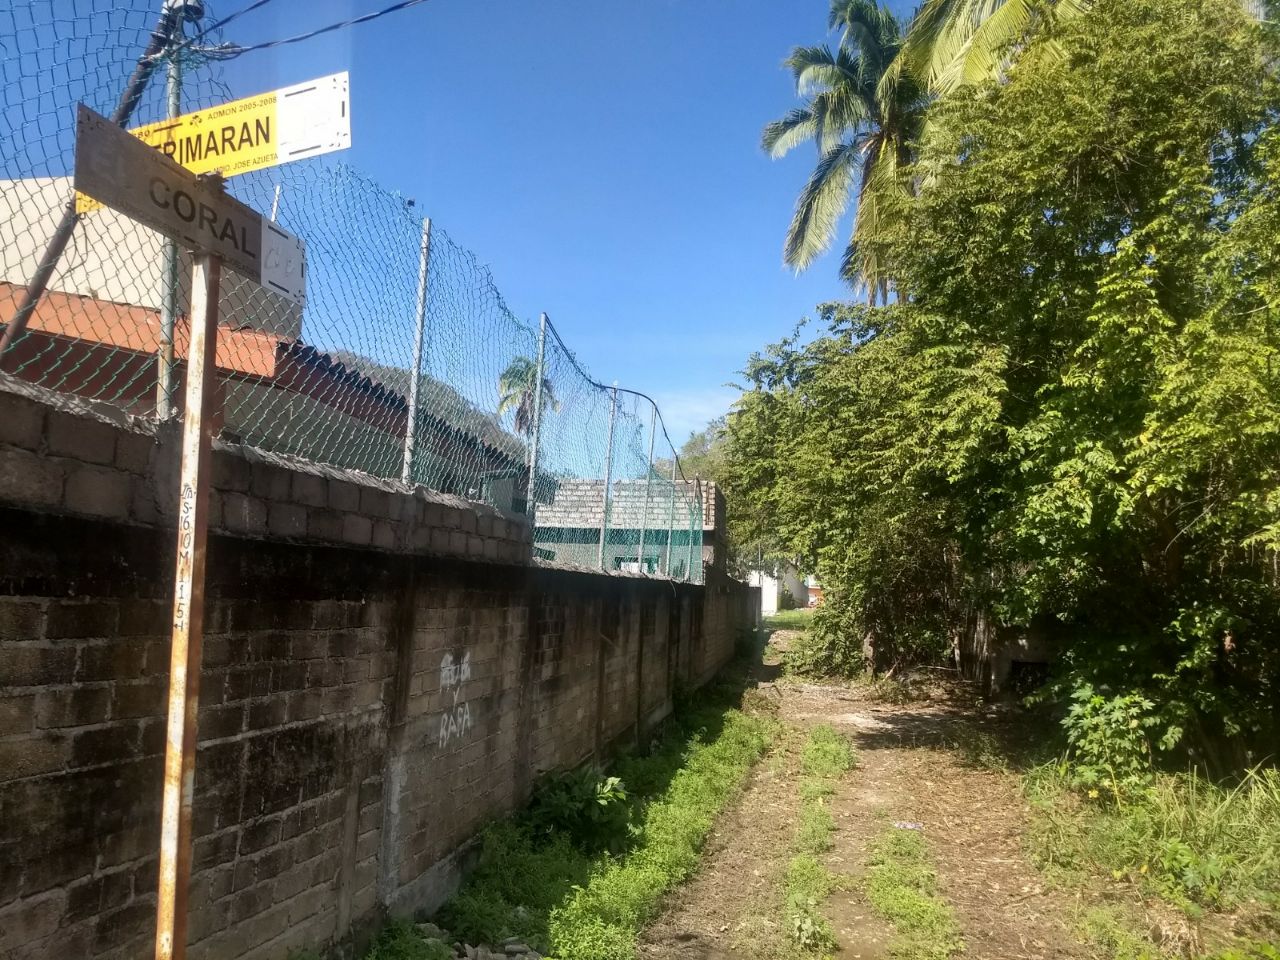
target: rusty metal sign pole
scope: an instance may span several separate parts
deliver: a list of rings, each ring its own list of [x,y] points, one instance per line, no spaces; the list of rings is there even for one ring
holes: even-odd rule
[[[192,855],[192,812],[204,614],[204,596],[212,427],[211,416],[216,374],[215,359],[221,258],[203,252],[195,257],[192,288],[191,325],[187,358],[186,400],[183,418],[174,599],[155,950],[155,960],[182,960],[186,953],[189,885]]]

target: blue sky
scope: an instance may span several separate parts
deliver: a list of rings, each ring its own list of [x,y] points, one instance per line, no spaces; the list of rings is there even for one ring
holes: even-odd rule
[[[401,191],[490,267],[511,308],[527,318],[544,309],[596,378],[645,389],[657,396],[675,440],[726,409],[735,392],[724,387],[754,349],[785,334],[819,301],[848,295],[835,276],[834,253],[799,278],[781,264],[781,242],[796,195],[814,158],[810,149],[773,162],[757,147],[760,127],[795,104],[791,82],[779,64],[792,45],[821,40],[827,15],[823,0],[542,0],[436,0],[377,21],[294,46],[250,54],[225,67],[234,93],[245,95],[343,69],[351,71],[353,148],[342,158],[389,189]],[[289,34],[378,8],[382,0],[325,0],[304,4],[280,0],[227,27],[226,39],[246,43]],[[215,14],[241,5],[223,2]]]

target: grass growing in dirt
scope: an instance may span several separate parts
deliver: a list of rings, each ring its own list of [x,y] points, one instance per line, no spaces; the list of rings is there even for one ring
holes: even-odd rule
[[[762,624],[765,631],[780,630],[803,630],[807,628],[812,620],[814,611],[811,607],[798,609],[779,611],[763,618]]]
[[[727,709],[724,692],[686,713],[653,754],[621,761],[614,770],[626,783],[633,807],[623,854],[589,853],[562,831],[537,832],[520,816],[494,825],[484,833],[479,865],[458,896],[443,909],[440,919],[455,935],[472,943],[496,943],[515,935],[542,952],[570,960],[628,960],[633,957],[638,932],[653,915],[663,894],[690,874],[698,863],[699,851],[717,815],[733,797],[775,733],[776,721]]]
[[[856,762],[856,758],[853,748],[848,739],[826,724],[813,728],[804,746],[801,759],[802,771],[806,778],[834,780],[853,768]]]
[[[950,908],[937,892],[936,875],[930,863],[924,838],[920,831],[890,827],[873,845],[865,883],[868,898],[876,912],[893,924],[895,936],[890,948],[892,956],[914,960],[945,960],[962,948],[959,930]]]
[[[1033,854],[1041,864],[1059,873],[1110,876],[1113,880],[1134,883],[1147,893],[1157,895],[1194,918],[1206,910],[1237,912],[1280,934],[1280,770],[1254,770],[1234,786],[1219,786],[1193,774],[1158,776],[1149,787],[1112,800],[1090,799],[1070,790],[1061,766],[1048,765],[1031,772],[1025,783],[1034,808],[1030,840]]]
[[[784,920],[789,936],[802,951],[813,952],[834,949],[836,942],[829,922],[821,912],[822,904],[837,885],[837,878],[832,875],[819,857],[831,848],[835,824],[827,803],[835,788],[835,782],[855,766],[856,758],[850,742],[828,725],[819,725],[810,732],[801,753],[801,768],[804,776],[800,785],[801,808],[793,844],[794,853],[784,877]]]

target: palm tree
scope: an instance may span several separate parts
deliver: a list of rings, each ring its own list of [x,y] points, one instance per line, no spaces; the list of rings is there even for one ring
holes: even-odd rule
[[[1017,49],[1045,25],[1070,19],[1084,14],[1091,8],[1093,0],[924,0],[914,16],[894,70],[895,74],[908,73],[934,96],[944,96],[966,85],[977,84],[1000,75]]]
[[[785,63],[794,74],[798,93],[806,98],[804,105],[764,128],[761,145],[774,157],[781,157],[802,143],[812,141],[818,147],[819,161],[802,191],[784,245],[784,262],[802,271],[830,247],[857,180],[857,208],[852,233],[844,251],[840,274],[857,289],[864,289],[872,302],[886,297],[892,278],[868,241],[878,233],[888,205],[903,188],[898,170],[910,160],[910,146],[922,121],[926,100],[909,74],[885,80],[904,45],[904,28],[888,9],[872,0],[833,0],[830,27],[843,29],[835,53],[827,46],[797,47]]]
[[[517,432],[526,435],[531,434],[534,421],[534,406],[538,372],[537,363],[531,358],[519,356],[512,360],[498,379],[499,402],[497,412],[499,417],[514,409],[514,425]],[[550,380],[544,376],[542,380],[542,405],[544,409],[559,410],[560,405],[554,394],[553,386]]]

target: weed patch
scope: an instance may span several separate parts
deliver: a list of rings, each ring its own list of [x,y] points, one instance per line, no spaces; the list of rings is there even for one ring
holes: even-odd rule
[[[849,740],[827,725],[821,725],[814,728],[804,746],[801,759],[802,769],[805,776],[822,780],[833,780],[839,778],[856,764],[856,756]]]
[[[638,933],[653,914],[662,895],[696,868],[701,847],[716,817],[734,795],[775,734],[776,722],[766,717],[748,716],[708,697],[703,706],[687,713],[649,756],[623,758],[612,769],[618,781],[604,780],[602,788],[560,779],[553,784],[554,799],[535,802],[529,812],[491,826],[482,836],[480,863],[460,893],[441,911],[440,922],[469,943],[496,943],[515,936],[542,952],[570,960],[630,960]],[[627,815],[624,843],[602,843],[596,818],[586,819],[583,839],[575,835],[580,797],[614,808],[625,785]],[[608,825],[608,838],[616,837],[616,825]]]
[[[800,785],[801,807],[793,844],[793,856],[784,875],[784,916],[786,929],[793,942],[803,951],[811,953],[834,949],[837,943],[830,924],[821,911],[821,906],[837,885],[837,880],[818,857],[830,849],[835,828],[834,820],[826,801],[834,791],[834,782],[855,766],[856,758],[852,746],[846,738],[827,725],[819,725],[811,731],[801,751],[801,766],[804,777]]]
[[[935,874],[930,864],[924,838],[920,832],[890,827],[873,845],[866,881],[867,896],[875,910],[893,925],[896,934],[891,949],[893,956],[918,960],[946,960],[962,948],[959,931],[950,908],[937,894]]]
[[[452,951],[446,945],[438,941],[428,941],[423,939],[412,925],[402,921],[395,921],[384,928],[366,956],[366,960],[452,960]]]
[[[1025,783],[1034,808],[1030,839],[1033,855],[1045,868],[1108,876],[1117,881],[1130,882],[1193,915],[1201,909],[1243,910],[1274,927],[1280,927],[1280,771],[1252,770],[1236,786],[1221,787],[1193,774],[1156,776],[1148,786],[1119,797],[1106,793],[1091,798],[1072,791],[1071,774],[1060,765],[1046,765],[1030,773]]]

